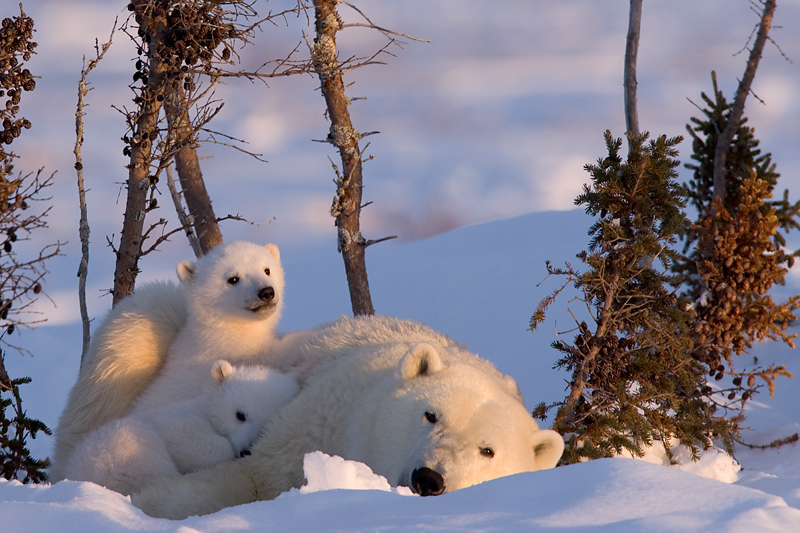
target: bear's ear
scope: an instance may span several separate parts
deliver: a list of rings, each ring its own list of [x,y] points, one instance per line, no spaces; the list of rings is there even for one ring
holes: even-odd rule
[[[265,245],[265,247],[270,254],[278,261],[280,260],[280,254],[278,246],[274,244],[270,243],[269,243]]]
[[[215,381],[220,384],[224,382],[234,371],[234,367],[228,361],[224,360],[217,360],[212,369],[212,375]]]
[[[516,395],[521,395],[521,392],[516,381],[515,382],[514,378],[508,375],[503,375],[503,382],[505,387],[511,394]]]
[[[552,430],[536,430],[533,435],[533,441],[532,445],[535,458],[535,466],[537,470],[554,468],[562,456],[564,448],[564,439],[560,434]]]
[[[407,380],[426,375],[432,374],[444,368],[444,363],[442,362],[438,352],[434,347],[426,343],[422,343],[411,348],[402,358],[399,364],[398,371],[399,375],[402,379]]]
[[[185,260],[178,263],[176,270],[180,281],[185,285],[191,284],[194,279],[195,273],[195,264],[188,260]]]

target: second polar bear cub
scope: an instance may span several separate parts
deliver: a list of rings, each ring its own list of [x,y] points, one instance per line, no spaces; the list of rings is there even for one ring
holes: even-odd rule
[[[235,364],[251,364],[266,363],[275,337],[275,329],[280,316],[283,303],[284,276],[277,246],[269,244],[263,246],[247,242],[238,241],[219,246],[195,262],[185,261],[178,264],[177,271],[183,290],[187,308],[187,319],[170,348],[163,368],[134,404],[134,410],[147,409],[193,397],[201,388],[209,383],[211,367],[217,359],[224,358]]]
[[[173,477],[195,471],[248,454],[262,427],[273,413],[296,396],[299,389],[294,377],[258,365],[232,366],[228,361],[220,360],[212,368],[213,385],[196,398],[159,408],[139,412],[113,421],[93,431],[78,445],[63,471],[68,479],[90,481],[127,495],[141,489],[153,479],[162,476]]]

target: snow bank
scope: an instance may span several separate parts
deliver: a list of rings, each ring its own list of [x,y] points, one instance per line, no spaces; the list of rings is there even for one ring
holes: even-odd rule
[[[385,477],[373,473],[369,466],[361,462],[349,461],[337,456],[331,456],[319,451],[305,454],[303,468],[307,483],[299,489],[293,489],[288,494],[307,494],[315,492],[338,489],[387,491],[405,495],[413,495],[409,487],[400,487],[392,488]]]
[[[690,449],[683,445],[673,445],[671,451],[675,464],[671,464],[662,442],[653,442],[651,446],[646,448],[644,457],[634,459],[645,461],[652,464],[667,466],[703,477],[727,483],[733,483],[737,481],[739,472],[741,468],[738,462],[721,449],[717,448],[701,451],[699,460],[695,462],[692,458]],[[634,458],[630,451],[624,450],[619,457]]]
[[[408,498],[387,491],[385,483],[364,466],[321,454],[311,454],[306,462],[309,489],[268,501],[230,508],[208,516],[172,521],[147,517],[131,505],[128,498],[89,483],[64,481],[54,485],[25,486],[15,482],[0,481],[0,513],[5,531],[82,533],[101,530],[105,533],[173,531],[179,533],[275,530],[315,532],[406,531],[418,529],[453,532],[575,530],[583,532],[614,532],[669,531],[784,532],[800,530],[800,509],[789,507],[781,498],[753,489],[703,478],[678,470],[622,458],[600,460],[550,470],[514,475],[437,497]],[[328,490],[337,488],[356,488],[368,490]]]

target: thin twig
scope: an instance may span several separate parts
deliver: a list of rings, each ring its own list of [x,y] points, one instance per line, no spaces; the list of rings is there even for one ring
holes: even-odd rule
[[[367,22],[366,24],[362,23],[352,23],[344,24],[340,27],[343,29],[347,27],[365,27],[377,30],[387,36],[394,35],[410,39],[411,40],[421,42],[431,43],[432,41],[411,36],[403,33],[397,32],[383,28],[374,24],[360,9],[346,1],[339,1],[343,4],[346,5],[361,15]]]
[[[80,209],[80,218],[79,233],[81,244],[81,258],[78,269],[79,287],[79,302],[83,333],[83,341],[81,359],[82,364],[88,351],[90,339],[90,322],[86,300],[86,284],[88,273],[90,227],[88,221],[88,213],[86,201],[81,150],[84,138],[83,110],[85,106],[85,97],[91,89],[87,85],[87,76],[99,63],[111,45],[118,20],[115,20],[108,41],[100,47],[98,41],[95,41],[96,57],[87,64],[84,55],[84,67],[81,72],[81,77],[79,82],[78,99],[76,113],[76,141],[74,150]]]

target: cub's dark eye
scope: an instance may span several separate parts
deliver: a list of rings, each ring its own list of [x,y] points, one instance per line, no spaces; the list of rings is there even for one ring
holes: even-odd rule
[[[424,417],[429,423],[434,424],[438,421],[436,414],[430,411],[426,411],[428,412],[425,412]]]
[[[229,277],[227,281],[229,284],[234,285],[240,281],[240,279],[239,277],[234,275],[234,276]]]
[[[245,422],[247,418],[245,413],[241,412],[242,411],[237,411],[236,416],[237,419],[242,422]]]
[[[264,271],[267,276],[270,276],[271,272],[269,268],[266,268]]]
[[[492,448],[486,447],[482,447],[481,449],[480,447],[480,452],[481,456],[488,458],[493,458],[495,454]]]

